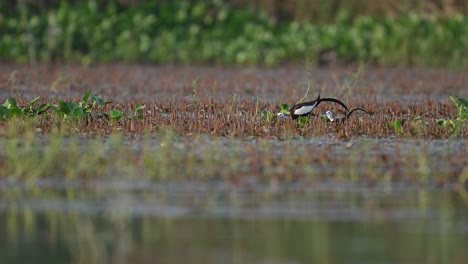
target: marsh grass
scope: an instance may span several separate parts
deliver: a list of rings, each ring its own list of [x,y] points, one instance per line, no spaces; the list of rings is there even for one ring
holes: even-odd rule
[[[218,137],[251,137],[287,139],[289,137],[312,137],[337,134],[345,138],[351,138],[360,136],[377,137],[388,137],[393,136],[409,138],[424,138],[428,139],[457,137],[465,139],[468,135],[468,123],[456,115],[460,112],[453,104],[428,101],[409,105],[394,101],[378,105],[372,101],[361,104],[354,102],[346,102],[350,107],[361,106],[365,108],[369,114],[360,113],[354,114],[344,124],[332,123],[322,116],[325,111],[332,110],[343,117],[344,113],[337,111],[334,105],[322,104],[314,111],[315,115],[300,122],[289,119],[277,119],[275,112],[285,111],[278,106],[273,108],[268,102],[257,99],[244,98],[234,93],[229,101],[223,102],[216,102],[209,98],[198,96],[195,109],[192,100],[161,100],[155,103],[148,101],[131,101],[123,103],[118,103],[119,112],[126,117],[113,118],[111,105],[101,105],[97,114],[88,109],[88,115],[83,115],[79,118],[75,117],[70,119],[61,115],[41,114],[34,115],[32,119],[24,115],[0,122],[3,131],[10,131],[5,136],[14,136],[30,129],[45,135],[55,129],[64,130],[71,134],[94,134],[107,135],[117,132],[143,134],[147,132],[156,132],[162,128],[171,128],[178,136],[208,135]],[[451,120],[456,117],[456,129],[451,125],[443,126],[440,120]],[[259,113],[259,109],[268,109],[272,114]]]
[[[214,137],[206,135],[180,136],[172,128],[164,128],[156,132],[146,133],[137,139],[120,133],[85,139],[79,136],[71,137],[62,131],[55,129],[46,135],[38,135],[33,130],[29,130],[21,135],[3,140],[0,146],[0,163],[1,177],[14,181],[27,181],[34,185],[36,181],[44,177],[56,177],[77,180],[81,180],[85,184],[99,178],[117,179],[122,178],[131,178],[161,180],[209,180],[222,179],[236,182],[246,177],[253,177],[269,181],[276,179],[286,181],[301,179],[313,182],[318,181],[385,182],[404,181],[427,185],[437,185],[464,186],[466,179],[467,151],[462,142],[444,143],[442,149],[436,149],[438,144],[433,144],[429,141],[411,140],[384,140],[363,138],[346,141],[333,137],[313,139],[304,138],[281,141],[274,139],[244,139],[228,137]]]
[[[460,186],[466,183],[467,163],[466,156],[467,122],[460,122],[456,130],[440,125],[439,120],[460,120],[465,111],[447,97],[443,100],[430,99],[408,100],[376,99],[376,87],[359,85],[371,83],[367,76],[355,73],[347,74],[339,94],[353,88],[360,96],[344,95],[344,101],[350,108],[363,107],[369,114],[356,114],[343,124],[329,122],[322,115],[329,109],[339,117],[345,114],[332,104],[322,104],[314,110],[315,116],[303,123],[287,119],[265,120],[262,111],[279,113],[281,103],[294,104],[304,95],[288,97],[288,102],[262,98],[257,95],[272,93],[274,98],[285,98],[276,92],[260,88],[268,77],[280,85],[273,89],[287,89],[290,83],[297,83],[297,78],[290,78],[292,82],[281,82],[292,73],[281,70],[257,78],[257,71],[246,72],[250,75],[237,75],[231,71],[223,71],[225,82],[209,79],[188,77],[188,84],[178,79],[187,72],[178,72],[173,68],[158,74],[158,82],[141,76],[147,68],[130,69],[120,66],[112,71],[125,88],[104,80],[106,89],[110,84],[116,90],[108,91],[100,107],[88,108],[92,93],[85,97],[80,92],[88,88],[88,82],[98,87],[106,75],[102,69],[84,70],[85,80],[69,78],[71,83],[84,83],[77,94],[67,95],[48,94],[35,87],[25,96],[15,97],[18,109],[26,109],[28,113],[3,119],[0,123],[0,177],[19,181],[26,180],[33,184],[42,177],[62,177],[81,180],[85,183],[97,178],[139,177],[158,180],[187,179],[227,179],[236,182],[250,175],[267,181],[280,179],[287,181],[296,179],[375,182],[412,181],[424,184],[452,184]],[[57,99],[67,102],[89,102],[80,106],[90,112],[78,118],[66,118],[62,115],[56,115],[52,107],[45,113],[30,112],[30,105],[56,104]],[[30,86],[21,75],[30,73],[27,69],[7,79],[7,91],[23,91]],[[441,82],[447,87],[452,87],[453,94],[458,94],[464,78],[446,74],[428,81],[428,89],[441,78],[452,82]],[[406,81],[393,93],[398,94],[409,86],[414,86],[415,82],[411,79]],[[129,93],[126,89],[140,91],[144,96],[135,98],[124,96]],[[309,81],[309,97],[315,98],[317,90]],[[118,119],[108,114],[113,110],[121,111],[122,117]],[[205,69],[206,73],[218,76],[219,72]],[[333,96],[337,91],[327,90],[326,96]],[[443,149],[437,149],[437,142],[442,142]],[[31,79],[42,81],[33,73]],[[146,84],[132,84],[136,79]],[[154,76],[153,67],[147,76]],[[105,104],[108,99],[114,103]],[[8,98],[0,98],[3,103]]]

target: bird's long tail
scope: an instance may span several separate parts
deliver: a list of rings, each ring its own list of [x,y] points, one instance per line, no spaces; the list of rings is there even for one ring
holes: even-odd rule
[[[344,103],[337,99],[333,98],[320,98],[320,95],[318,99],[317,107],[319,103],[320,105],[320,102],[327,101],[336,103],[340,105],[346,109],[346,113],[347,111],[349,114],[349,109]]]
[[[346,119],[348,119],[352,113],[358,110],[361,111],[366,112],[364,113],[368,114],[366,110],[365,109],[360,107],[357,107],[348,112],[347,116],[346,114]]]

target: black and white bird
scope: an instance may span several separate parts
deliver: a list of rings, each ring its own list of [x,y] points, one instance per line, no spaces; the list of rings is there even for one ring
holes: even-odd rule
[[[315,108],[322,102],[333,102],[338,104],[345,108],[348,114],[349,110],[347,106],[342,102],[336,99],[332,98],[320,98],[320,93],[317,98],[315,100],[294,105],[289,111],[290,115],[292,119],[296,119],[301,116],[308,116],[313,110]]]

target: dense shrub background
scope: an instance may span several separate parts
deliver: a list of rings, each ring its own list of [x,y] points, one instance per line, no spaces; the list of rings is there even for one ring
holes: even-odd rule
[[[183,63],[255,64],[274,65],[285,62],[304,60],[315,61],[320,51],[333,49],[341,60],[355,62],[363,61],[386,65],[396,64],[466,68],[468,63],[466,52],[468,25],[465,13],[452,10],[448,16],[441,8],[438,12],[425,13],[409,11],[397,16],[391,11],[384,15],[376,16],[364,11],[358,16],[350,16],[353,5],[331,8],[327,16],[317,21],[303,18],[292,11],[286,14],[276,14],[267,8],[261,9],[259,3],[254,1],[250,6],[237,1],[203,1],[153,1],[25,1],[21,3],[6,0],[1,7],[0,24],[0,59],[9,61],[30,62],[40,62],[60,61],[84,63],[122,61],[128,62]]]

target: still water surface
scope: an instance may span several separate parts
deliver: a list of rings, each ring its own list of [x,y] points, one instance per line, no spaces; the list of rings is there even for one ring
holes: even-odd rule
[[[371,186],[352,183],[312,183],[300,181],[286,183],[249,181],[232,183],[221,181],[180,181],[164,182],[117,180],[102,180],[90,182],[66,181],[55,179],[43,179],[34,184],[0,181],[0,258],[3,263],[465,263],[468,258],[468,194],[464,191],[413,186],[402,183],[380,184]]]

